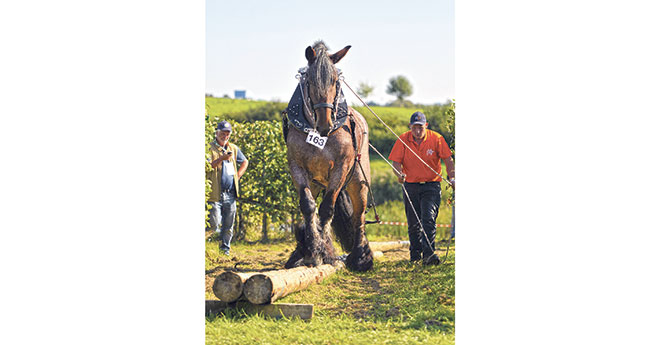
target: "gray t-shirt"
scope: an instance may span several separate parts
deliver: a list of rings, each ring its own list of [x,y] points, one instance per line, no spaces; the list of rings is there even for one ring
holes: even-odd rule
[[[227,174],[228,169],[233,170],[233,166],[228,168],[228,165],[234,165],[230,160],[226,160],[222,162],[223,166],[221,180],[221,187],[222,191],[230,189],[233,190],[234,184],[234,180],[233,175]],[[247,159],[239,148],[237,147],[236,158],[237,168]],[[234,172],[236,175],[237,171]]]

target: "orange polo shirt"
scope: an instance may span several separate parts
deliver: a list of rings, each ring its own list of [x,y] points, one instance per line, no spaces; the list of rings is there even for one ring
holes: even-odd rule
[[[442,173],[441,159],[445,159],[451,157],[451,152],[444,138],[438,133],[427,129],[425,137],[419,145],[415,142],[411,131],[406,132],[399,137],[403,141],[421,158],[437,172]],[[442,179],[432,171],[424,164],[397,139],[389,156],[390,160],[401,163],[403,172],[406,176],[406,182],[430,182],[439,181]]]

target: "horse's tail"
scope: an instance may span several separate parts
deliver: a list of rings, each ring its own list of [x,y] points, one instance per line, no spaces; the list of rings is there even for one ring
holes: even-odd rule
[[[331,224],[336,237],[338,237],[340,243],[344,251],[352,251],[355,234],[355,230],[352,223],[353,207],[350,199],[346,190],[342,190],[338,196],[335,203],[334,216]]]

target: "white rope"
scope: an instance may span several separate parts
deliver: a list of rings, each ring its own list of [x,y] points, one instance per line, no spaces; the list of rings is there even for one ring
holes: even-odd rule
[[[428,164],[399,137],[378,115],[365,103],[346,82],[344,78],[340,78],[344,83],[353,93],[366,107],[400,142],[409,150],[427,167],[443,180],[451,185],[451,183],[444,178],[441,174],[436,171]],[[397,169],[394,169],[400,176],[401,172]]]

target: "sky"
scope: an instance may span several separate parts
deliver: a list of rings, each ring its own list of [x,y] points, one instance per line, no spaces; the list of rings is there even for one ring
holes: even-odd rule
[[[288,102],[297,83],[295,76],[299,68],[306,65],[304,54],[305,48],[321,38],[333,53],[348,45],[353,46],[344,59],[337,63],[349,85],[356,91],[362,81],[375,87],[368,100],[383,104],[396,98],[386,93],[389,78],[399,75],[406,77],[413,85],[413,93],[408,99],[416,103],[430,104],[443,103],[454,98],[454,0],[428,1],[410,0],[405,2],[388,0],[370,1],[351,1],[341,0],[329,2],[305,1],[218,1],[206,0],[206,92],[218,97],[225,95],[234,96],[234,90],[246,90],[249,98],[264,100],[277,100]],[[358,103],[357,99],[346,89],[345,94],[350,103]]]

